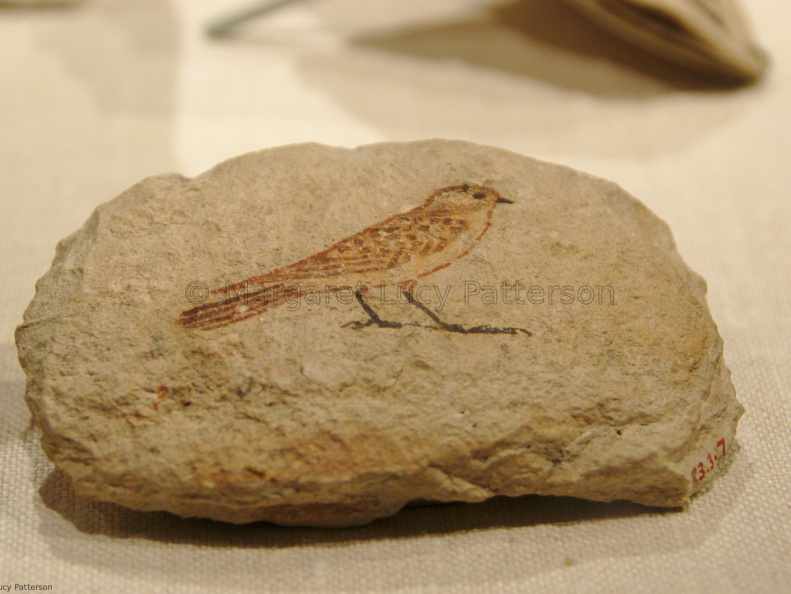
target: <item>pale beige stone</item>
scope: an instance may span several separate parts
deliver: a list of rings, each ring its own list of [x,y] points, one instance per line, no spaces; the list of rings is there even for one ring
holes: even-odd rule
[[[711,75],[722,76],[740,80],[754,80],[761,76],[767,64],[766,54],[754,42],[742,10],[736,0],[565,0],[581,10],[603,26],[632,41],[688,67]]]
[[[722,341],[705,303],[705,282],[680,260],[667,226],[617,185],[564,167],[469,143],[439,140],[341,149],[312,144],[276,148],[234,158],[191,180],[172,173],[146,179],[97,209],[81,229],[62,241],[16,334],[20,361],[27,375],[26,399],[48,456],[70,478],[79,494],[141,510],[162,510],[235,522],[266,520],[282,524],[341,526],[365,523],[394,513],[412,500],[479,501],[495,495],[552,494],[606,501],[624,498],[651,506],[686,506],[692,494],[714,478],[732,447],[741,410],[722,356]],[[190,310],[206,291],[256,277],[298,279],[294,264],[426,202],[438,189],[473,183],[468,194],[436,197],[454,202],[441,231],[452,228],[462,209],[470,227],[437,252],[448,256],[449,265],[419,278],[413,289],[440,322],[408,303],[397,303],[394,285],[369,291],[362,299],[384,319],[401,327],[377,327],[351,292],[271,305],[246,320],[243,303],[233,304],[228,325],[192,324]],[[437,262],[420,255],[380,276],[397,283]],[[215,311],[224,295],[208,295],[205,311]],[[491,212],[490,227],[480,235],[480,215]],[[341,277],[355,280],[349,259]],[[503,282],[525,288],[503,292]]]
[[[71,7],[82,4],[86,1],[84,0],[0,0],[0,7],[40,8],[58,8]]]

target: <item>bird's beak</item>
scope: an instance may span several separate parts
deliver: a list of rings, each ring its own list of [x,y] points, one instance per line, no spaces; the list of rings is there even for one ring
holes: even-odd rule
[[[496,200],[496,203],[502,203],[513,204],[514,201],[506,198],[500,197],[499,196]]]

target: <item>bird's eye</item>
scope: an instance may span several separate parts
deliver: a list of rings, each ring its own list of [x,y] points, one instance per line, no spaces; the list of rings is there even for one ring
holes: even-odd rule
[[[473,194],[473,198],[481,200],[480,199],[486,198],[485,197],[485,193],[481,192],[478,192]]]

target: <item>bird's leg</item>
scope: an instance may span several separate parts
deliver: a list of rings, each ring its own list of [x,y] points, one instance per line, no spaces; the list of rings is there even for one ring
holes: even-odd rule
[[[403,292],[409,304],[413,305],[426,314],[441,329],[446,331],[467,334],[523,334],[531,336],[531,332],[525,329],[512,327],[506,327],[502,328],[483,325],[467,328],[459,324],[450,324],[445,322],[424,304],[414,298],[412,291],[414,284],[404,284]],[[405,324],[393,321],[382,320],[376,312],[365,300],[363,296],[368,291],[365,287],[355,292],[355,298],[369,318],[366,322],[352,321],[347,323],[342,327],[351,327],[357,329],[373,326],[384,328],[403,328]],[[413,323],[405,325],[421,325]]]
[[[436,313],[432,311],[424,304],[414,298],[410,287],[404,290],[407,301],[422,311],[427,315],[444,330],[452,332],[462,333],[499,334],[524,334],[530,336],[533,334],[529,331],[521,328],[509,327],[502,328],[485,325],[476,326],[468,329],[459,324],[449,324],[441,320]]]
[[[375,325],[381,328],[402,328],[402,323],[382,320],[369,304],[363,299],[363,294],[368,291],[361,290],[355,291],[355,298],[369,317],[369,319],[365,322],[353,321],[343,325],[346,327],[352,327],[357,329]]]
[[[465,330],[460,324],[447,324],[438,317],[436,313],[432,311],[424,304],[414,298],[411,288],[410,286],[403,291],[409,303],[415,306],[427,315],[444,330],[456,332],[465,332]]]

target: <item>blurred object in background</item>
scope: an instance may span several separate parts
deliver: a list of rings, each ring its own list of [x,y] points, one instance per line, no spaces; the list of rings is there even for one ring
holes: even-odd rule
[[[569,4],[579,10],[601,26],[627,40],[688,69],[710,77],[741,82],[751,82],[760,78],[767,64],[766,54],[751,40],[749,28],[736,0],[564,0]],[[213,22],[207,28],[208,35],[222,37],[230,35],[236,26],[289,4],[301,2],[305,0],[263,0]],[[527,4],[533,0],[521,0]]]
[[[756,80],[762,75],[767,63],[766,55],[751,39],[749,28],[736,0],[565,0],[581,10],[602,26],[627,39],[688,68],[713,76],[730,78],[747,82]]]
[[[208,26],[207,31],[210,36],[217,37],[222,37],[227,35],[232,32],[233,28],[237,25],[288,4],[292,4],[303,0],[264,0],[237,11],[229,16],[223,17]]]

